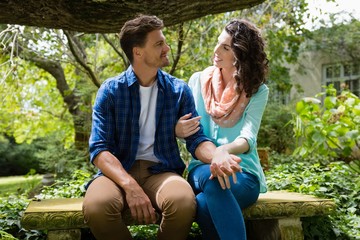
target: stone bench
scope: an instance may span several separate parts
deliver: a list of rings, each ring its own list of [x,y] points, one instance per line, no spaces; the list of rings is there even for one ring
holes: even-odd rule
[[[300,218],[315,216],[327,215],[334,211],[336,207],[334,202],[329,199],[323,199],[308,195],[283,191],[271,191],[265,194],[261,194],[257,202],[243,211],[246,222],[249,239],[267,239],[298,240],[303,239],[303,232]],[[48,230],[48,240],[72,240],[81,239],[81,229],[88,227],[84,224],[82,210],[82,198],[52,199],[35,201],[31,201],[26,210],[21,220],[22,227],[28,230]],[[125,215],[127,224],[134,224],[128,211]]]

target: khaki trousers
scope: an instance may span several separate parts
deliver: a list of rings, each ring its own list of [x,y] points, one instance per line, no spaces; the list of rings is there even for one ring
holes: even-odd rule
[[[162,218],[159,228],[158,235],[158,239],[163,240],[182,240],[187,238],[189,232],[196,213],[196,200],[192,189],[186,180],[181,176],[175,173],[168,172],[157,174],[153,174],[149,172],[148,168],[156,163],[148,161],[137,160],[134,164],[129,173],[139,184],[150,199],[154,208],[162,213]],[[123,190],[111,180],[104,176],[97,178],[92,182],[87,190],[83,204],[83,210],[85,222],[90,228],[93,234],[97,240],[113,240],[132,239],[131,235],[122,218],[122,212],[128,207],[126,201],[125,195]]]

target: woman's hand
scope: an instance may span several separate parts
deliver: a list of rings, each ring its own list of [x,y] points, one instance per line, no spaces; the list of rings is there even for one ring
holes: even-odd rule
[[[237,172],[241,172],[242,170],[239,164],[241,161],[240,157],[237,156],[232,154],[229,154],[223,146],[219,146],[215,151],[210,167],[211,174],[210,179],[217,178],[220,184],[223,189],[230,188],[230,183],[229,176],[233,176],[233,182],[236,183],[237,181],[236,174]]]
[[[199,119],[200,121],[201,116],[193,117],[195,118],[190,118],[192,114],[190,113],[188,113],[180,118],[177,123],[175,129],[175,133],[177,137],[181,138],[185,138],[192,135],[197,132],[200,128],[199,126],[200,124]]]

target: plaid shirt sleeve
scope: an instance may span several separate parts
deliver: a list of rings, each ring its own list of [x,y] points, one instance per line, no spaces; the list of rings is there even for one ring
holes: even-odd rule
[[[114,117],[113,114],[114,102],[111,96],[109,88],[108,83],[104,82],[106,83],[102,84],[98,91],[93,109],[92,118],[92,122],[91,135],[89,141],[90,160],[93,164],[93,161],[98,154],[103,151],[108,151],[113,152],[114,138],[112,135],[114,132],[115,125],[113,121]]]

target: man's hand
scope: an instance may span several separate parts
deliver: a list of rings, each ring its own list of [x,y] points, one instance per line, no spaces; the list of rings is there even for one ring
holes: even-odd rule
[[[126,196],[126,200],[131,212],[133,218],[140,223],[150,224],[156,222],[156,217],[154,208],[153,208],[150,200],[143,190],[139,185],[125,170],[118,159],[112,154],[108,151],[104,151],[99,153],[97,157],[94,159],[94,163],[103,173],[117,184],[124,189]]]
[[[199,119],[200,121],[201,116],[196,116],[198,117],[191,118],[192,113],[188,113],[180,118],[177,123],[175,129],[175,133],[177,137],[181,138],[185,138],[192,135],[197,132],[200,128],[199,126],[200,124]]]
[[[155,210],[153,207],[149,198],[145,193],[141,187],[134,181],[125,188],[127,189],[124,188],[126,195],[126,200],[130,209],[132,217],[139,223],[149,224],[154,223],[156,223],[156,219]]]

